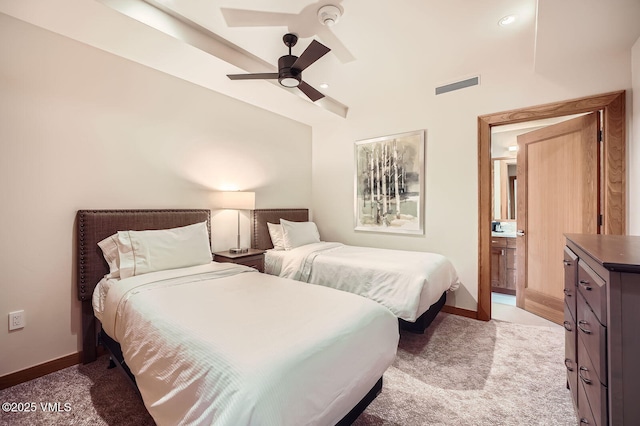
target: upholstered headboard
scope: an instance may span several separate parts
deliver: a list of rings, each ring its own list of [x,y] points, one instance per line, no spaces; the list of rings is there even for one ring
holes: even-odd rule
[[[197,209],[187,210],[79,210],[76,216],[77,236],[77,281],[78,297],[83,303],[83,362],[89,362],[95,359],[96,353],[95,319],[91,302],[93,292],[95,287],[102,277],[109,272],[108,266],[97,243],[118,231],[127,230],[145,230],[164,229],[188,225],[205,221],[210,235],[210,210]]]
[[[304,222],[309,220],[309,213],[308,209],[260,209],[251,211],[251,217],[250,217],[252,232],[251,246],[255,249],[265,250],[274,248],[268,231],[267,222],[278,224],[281,218],[289,221]]]

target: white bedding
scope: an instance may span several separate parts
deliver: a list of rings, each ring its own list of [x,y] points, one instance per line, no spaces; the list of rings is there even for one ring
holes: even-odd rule
[[[258,273],[253,269],[233,264],[212,262],[211,264],[146,274],[110,283],[102,315],[104,331],[121,344],[125,361],[135,377],[146,406],[158,425],[169,424],[272,425],[334,424],[350,411],[377,381],[394,359],[399,338],[397,320],[386,308],[358,296]]]
[[[301,281],[330,287],[364,296],[389,308],[399,318],[413,322],[433,304],[439,300],[443,292],[456,290],[460,285],[457,273],[451,262],[445,257],[439,254],[423,252],[393,250],[350,246],[333,242],[322,242],[307,245],[284,251],[267,250],[265,265],[270,266],[264,272]]]

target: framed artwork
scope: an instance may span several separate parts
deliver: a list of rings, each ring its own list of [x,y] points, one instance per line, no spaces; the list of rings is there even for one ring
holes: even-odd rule
[[[424,174],[425,130],[404,133],[374,138],[355,142],[355,166],[354,199],[355,231],[367,231],[412,234],[424,234]]]

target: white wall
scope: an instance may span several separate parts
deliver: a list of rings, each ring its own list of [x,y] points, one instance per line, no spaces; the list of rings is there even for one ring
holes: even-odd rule
[[[630,128],[628,158],[628,168],[627,172],[628,180],[628,186],[627,190],[629,194],[628,213],[629,218],[627,232],[631,235],[640,235],[640,37],[635,43],[632,49],[632,103],[630,115],[632,116],[632,125]]]
[[[366,105],[351,105],[348,120],[331,122],[313,128],[313,216],[318,225],[323,239],[340,241],[355,245],[438,252],[448,256],[457,268],[463,286],[448,299],[448,304],[475,311],[477,307],[478,238],[477,117],[481,115],[607,92],[631,88],[631,68],[630,51],[599,58],[584,58],[578,63],[565,63],[543,73],[535,72],[530,65],[514,63],[507,67],[479,69],[481,85],[435,97],[433,86],[413,87],[386,93],[382,84],[375,89],[379,91]],[[411,236],[357,232],[353,231],[353,147],[356,140],[416,130],[427,129],[425,236]],[[637,207],[630,215],[638,215]],[[597,64],[586,68],[585,63]]]
[[[73,234],[75,213],[79,209],[157,208],[209,208],[210,191],[231,188],[256,191],[257,208],[311,206],[311,128],[257,108],[0,14],[0,224],[0,323],[0,376],[80,351],[80,304],[77,299],[73,257]],[[222,250],[235,246],[235,213],[213,211],[213,249]],[[23,330],[8,332],[7,312],[25,309],[27,325]],[[245,214],[243,235],[248,243]]]

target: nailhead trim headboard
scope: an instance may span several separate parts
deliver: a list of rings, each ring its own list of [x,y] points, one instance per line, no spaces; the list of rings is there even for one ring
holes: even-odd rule
[[[76,250],[78,299],[82,302],[82,333],[83,349],[82,356],[84,364],[94,361],[97,357],[97,323],[91,302],[94,289],[101,278],[110,271],[97,243],[120,230],[145,230],[164,229],[188,225],[206,221],[210,236],[210,210],[198,209],[168,209],[166,210],[79,210],[76,215]]]
[[[201,210],[197,209],[183,210],[176,209],[174,210],[81,210],[77,212],[77,226],[78,298],[82,301],[91,300],[93,290],[101,278],[109,272],[108,266],[97,243],[103,239],[119,231],[126,230],[148,230],[172,228],[206,221],[210,233],[210,210]]]

